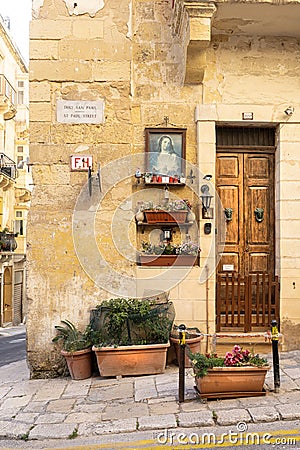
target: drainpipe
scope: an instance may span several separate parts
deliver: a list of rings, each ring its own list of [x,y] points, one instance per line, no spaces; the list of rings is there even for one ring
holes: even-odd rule
[[[207,336],[206,343],[206,353],[208,353],[208,347],[209,329],[209,283],[208,277],[209,273],[209,268],[207,264],[205,265],[206,277],[206,332]]]

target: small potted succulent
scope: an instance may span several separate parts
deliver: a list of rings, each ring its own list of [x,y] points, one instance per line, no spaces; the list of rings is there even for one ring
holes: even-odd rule
[[[55,327],[57,334],[51,341],[55,343],[61,342],[62,344],[61,354],[65,357],[70,374],[72,379],[76,380],[80,380],[88,378],[92,375],[92,366],[91,349],[92,345],[91,340],[91,330],[89,326],[82,332],[77,329],[73,323],[67,320],[62,320],[61,322],[64,326],[57,325]]]
[[[208,354],[194,353],[189,355],[195,375],[196,387],[199,393],[200,397],[211,398],[224,398],[235,397],[264,395],[263,387],[266,374],[270,368],[267,360],[257,354],[251,353],[248,349],[243,350],[239,345],[235,345],[231,352],[227,352],[225,357],[220,357],[216,354]]]

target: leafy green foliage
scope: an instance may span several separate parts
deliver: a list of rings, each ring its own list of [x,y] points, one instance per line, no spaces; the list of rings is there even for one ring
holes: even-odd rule
[[[108,346],[131,345],[163,343],[168,342],[172,326],[173,320],[170,313],[172,302],[157,305],[155,301],[147,300],[120,298],[106,300],[96,308],[100,324],[96,325],[96,321],[91,321],[92,335],[92,339],[95,346]]]
[[[80,332],[74,325],[73,323],[67,320],[62,320],[61,323],[65,325],[63,326],[58,325],[54,327],[57,331],[57,334],[52,340],[53,343],[62,342],[62,346],[65,351],[72,352],[89,348],[92,345],[91,340],[91,330],[90,326],[87,326],[84,332]]]
[[[226,353],[225,357],[218,357],[217,354],[208,354],[192,353],[188,354],[192,362],[193,367],[197,378],[201,378],[206,375],[209,369],[215,367],[234,367],[249,366],[260,367],[267,366],[268,362],[265,358],[261,357],[257,354],[256,355],[252,353],[248,350],[243,350],[239,345],[235,345],[231,352]]]

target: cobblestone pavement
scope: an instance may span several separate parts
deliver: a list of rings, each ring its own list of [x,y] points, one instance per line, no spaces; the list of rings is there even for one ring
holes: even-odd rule
[[[281,382],[279,393],[273,393],[273,371],[269,370],[266,380],[266,396],[234,399],[204,401],[199,398],[194,388],[194,380],[191,369],[186,369],[185,388],[185,402],[178,403],[178,368],[174,365],[167,367],[164,374],[138,377],[110,378],[93,377],[82,381],[74,381],[68,378],[30,380],[26,361],[10,364],[1,368],[0,377],[0,439],[20,439],[27,440],[66,439],[76,436],[84,437],[101,436],[111,433],[126,433],[147,430],[175,429],[181,427],[215,427],[227,425],[235,425],[239,422],[257,424],[271,422],[300,420],[300,350],[280,354]],[[272,359],[268,356],[271,364]]]

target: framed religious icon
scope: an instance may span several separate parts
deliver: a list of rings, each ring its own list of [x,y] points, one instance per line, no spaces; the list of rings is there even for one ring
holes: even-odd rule
[[[160,181],[165,180],[169,177],[171,181],[178,181],[183,178],[185,178],[185,162],[186,140],[186,129],[182,128],[145,128],[146,148],[146,171],[154,176],[159,177]]]

